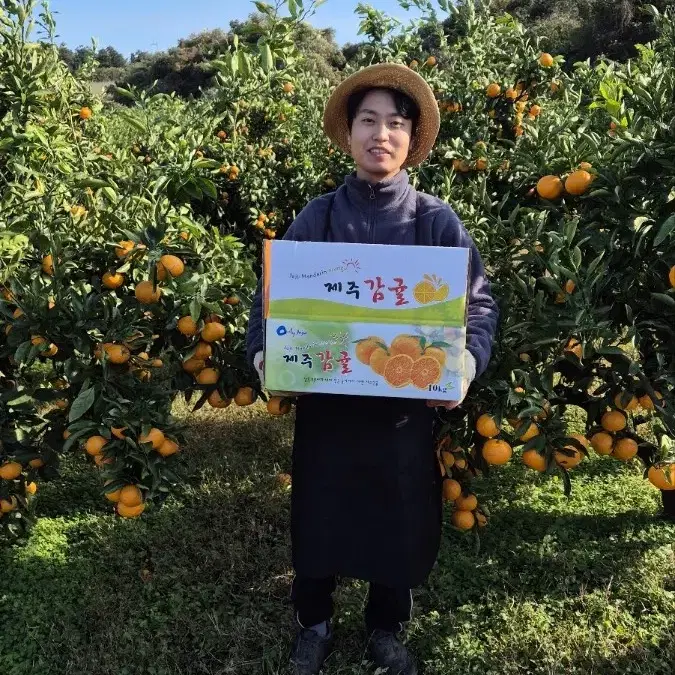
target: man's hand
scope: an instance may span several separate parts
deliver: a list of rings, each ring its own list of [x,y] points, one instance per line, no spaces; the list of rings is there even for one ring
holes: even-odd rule
[[[451,401],[429,400],[427,402],[427,407],[442,407],[451,410],[459,406],[463,401],[468,391],[470,385],[475,377],[476,369],[476,361],[472,354],[467,350],[465,350],[465,375],[462,382],[462,393],[460,399]]]

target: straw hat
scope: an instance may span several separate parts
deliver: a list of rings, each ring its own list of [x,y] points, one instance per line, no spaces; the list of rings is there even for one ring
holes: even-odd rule
[[[383,63],[364,68],[351,75],[338,85],[329,99],[324,112],[323,124],[326,135],[345,152],[349,154],[350,150],[348,139],[349,130],[347,105],[350,95],[360,90],[375,88],[392,88],[407,94],[416,102],[420,110],[420,117],[416,128],[414,140],[403,168],[420,164],[427,157],[435,142],[440,126],[440,118],[437,101],[432,90],[422,77],[406,66],[393,63]]]

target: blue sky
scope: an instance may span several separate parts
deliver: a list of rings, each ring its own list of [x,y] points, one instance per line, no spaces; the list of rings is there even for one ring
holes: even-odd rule
[[[59,42],[64,42],[72,48],[82,45],[89,45],[92,37],[96,38],[100,48],[111,44],[126,56],[137,50],[153,51],[165,49],[176,44],[178,39],[206,29],[229,27],[229,21],[234,18],[243,19],[255,9],[253,2],[246,0],[51,0],[51,8],[56,14]],[[318,27],[331,27],[335,29],[337,42],[341,43],[357,41],[358,22],[354,12],[359,0],[328,0],[317,11],[310,22]],[[405,21],[420,13],[403,11],[395,0],[363,0],[367,3]]]

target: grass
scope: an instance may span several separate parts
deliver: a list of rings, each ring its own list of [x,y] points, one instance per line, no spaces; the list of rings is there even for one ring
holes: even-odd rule
[[[203,410],[190,418],[190,442],[184,451],[186,482],[174,499],[137,522],[116,520],[100,496],[97,472],[81,456],[65,461],[62,480],[41,486],[34,505],[40,520],[26,543],[0,551],[0,674],[7,675],[43,674],[132,675],[274,675],[283,673],[294,628],[290,604],[289,493],[276,485],[274,475],[290,468],[292,421],[268,418],[261,406],[220,412]],[[675,642],[675,525],[659,519],[660,494],[642,479],[637,466],[620,465],[608,457],[583,462],[575,472],[571,499],[563,497],[561,481],[525,472],[517,461],[475,483],[476,492],[493,514],[477,552],[474,539],[446,527],[438,563],[426,586],[415,591],[415,613],[407,636],[429,675],[472,672],[480,675],[633,673],[646,675],[671,674]],[[326,663],[325,675],[373,673],[364,659],[361,611],[366,587],[349,580],[337,590],[337,650]]]

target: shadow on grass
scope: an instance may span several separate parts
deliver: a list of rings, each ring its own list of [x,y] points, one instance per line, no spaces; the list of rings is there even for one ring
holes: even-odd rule
[[[0,581],[0,594],[11,598],[13,645],[20,644],[22,661],[39,669],[4,669],[12,675],[49,670],[50,674],[123,672],[132,675],[216,674],[277,675],[283,673],[294,628],[289,598],[291,574],[289,530],[290,494],[275,482],[276,472],[290,470],[292,419],[271,419],[255,408],[221,414],[205,411],[191,417],[183,456],[186,481],[161,510],[151,510],[139,521],[122,521],[110,515],[110,508],[98,494],[99,478],[80,458],[68,465],[66,477],[38,504],[40,512],[58,520],[41,520],[30,544],[11,561],[12,588]],[[476,557],[470,540],[446,527],[438,564],[426,586],[416,592],[416,619],[411,626],[413,642],[429,673],[476,672],[469,652],[434,665],[435,643],[459,628],[454,618],[464,605],[476,606],[475,626],[510,605],[512,599],[529,600],[550,608],[567,599],[626,582],[639,571],[641,559],[647,551],[663,543],[650,514],[636,511],[615,515],[555,515],[521,506],[501,507],[483,533],[482,551]],[[340,642],[323,673],[331,675],[373,672],[363,666],[362,613],[364,585],[347,581],[337,592],[336,634]],[[516,627],[508,627],[495,655],[525,659],[524,655],[509,648]],[[588,661],[579,656],[577,672],[615,673],[611,659],[595,671],[581,669]],[[430,630],[423,634],[416,628],[429,622]],[[548,668],[541,673],[570,672]]]

